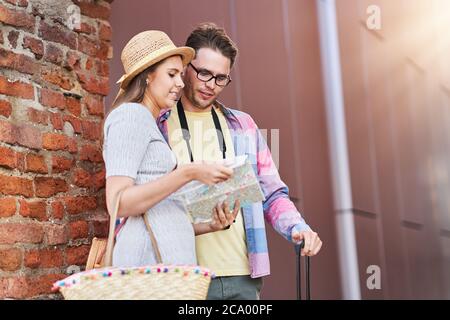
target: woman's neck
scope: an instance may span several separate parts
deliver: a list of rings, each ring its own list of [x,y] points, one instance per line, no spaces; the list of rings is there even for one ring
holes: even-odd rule
[[[155,119],[159,116],[160,110],[155,104],[151,98],[147,93],[144,93],[144,98],[143,96],[142,104],[146,106],[150,111]]]

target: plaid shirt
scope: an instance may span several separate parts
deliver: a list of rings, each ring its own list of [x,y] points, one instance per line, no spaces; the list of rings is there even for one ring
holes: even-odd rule
[[[234,146],[235,156],[246,155],[252,165],[265,197],[264,202],[243,206],[242,208],[248,253],[252,279],[270,274],[270,267],[266,233],[264,219],[280,234],[288,241],[292,241],[291,236],[293,229],[300,231],[311,230],[289,198],[288,188],[281,180],[277,169],[274,163],[269,149],[254,120],[246,113],[236,110],[225,108],[222,104],[217,103],[226,118]],[[158,127],[169,144],[167,122],[170,115],[170,108],[162,111],[157,121]]]

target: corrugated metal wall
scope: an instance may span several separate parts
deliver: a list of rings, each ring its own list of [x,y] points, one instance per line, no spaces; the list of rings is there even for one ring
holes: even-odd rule
[[[449,267],[449,175],[450,163],[449,144],[450,114],[448,57],[450,52],[448,32],[450,25],[450,7],[447,1],[399,0],[391,1],[355,0],[337,2],[338,17],[349,151],[361,284],[362,298],[450,298]],[[380,265],[382,277],[382,290],[368,290],[365,284],[367,265]],[[381,30],[368,30],[366,23],[372,12],[365,11],[371,4],[380,8]]]
[[[392,1],[338,0],[337,7],[352,188],[361,283],[362,298],[450,298],[450,239],[449,190],[450,64],[448,60],[449,44],[446,34],[449,26],[449,7],[445,0],[396,0]],[[224,92],[222,99],[226,104],[250,113],[262,129],[279,129],[280,174],[289,187],[292,197],[313,228],[317,229],[325,244],[321,254],[313,259],[313,299],[333,299],[341,297],[336,238],[328,153],[324,102],[322,86],[316,6],[313,0],[215,0],[213,6],[209,0],[143,0],[112,2],[112,17],[114,56],[111,65],[111,93],[106,105],[111,103],[116,88],[115,83],[122,73],[120,50],[133,35],[146,29],[160,29],[168,33],[178,45],[182,45],[190,31],[199,22],[212,21],[225,27],[240,49],[240,56],[232,74],[233,82]],[[292,247],[270,229],[269,240],[272,275],[266,278],[262,297],[266,299],[295,299],[295,261]],[[366,28],[367,6],[377,4],[381,8],[382,30],[371,31]],[[380,265],[382,278],[382,290],[367,290],[368,265]]]

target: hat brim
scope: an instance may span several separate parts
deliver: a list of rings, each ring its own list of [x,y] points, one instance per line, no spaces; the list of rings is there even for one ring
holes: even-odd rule
[[[120,88],[125,89],[132,79],[140,73],[152,65],[172,56],[180,55],[182,59],[183,66],[186,66],[193,58],[196,52],[190,47],[176,47],[165,52],[161,54],[154,58],[148,60],[128,74],[124,74],[116,83],[120,83]]]

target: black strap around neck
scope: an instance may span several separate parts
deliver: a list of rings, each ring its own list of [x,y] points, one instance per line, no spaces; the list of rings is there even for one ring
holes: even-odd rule
[[[184,109],[180,98],[177,104],[177,109],[179,117],[180,124],[182,131],[184,141],[185,140],[190,157],[190,161],[192,162],[194,161],[191,146],[189,141],[191,137],[188,126]],[[220,122],[217,114],[215,110],[213,105],[211,111],[212,116],[213,120],[216,130],[220,149],[222,153],[224,160],[226,156],[226,146],[224,137]]]

